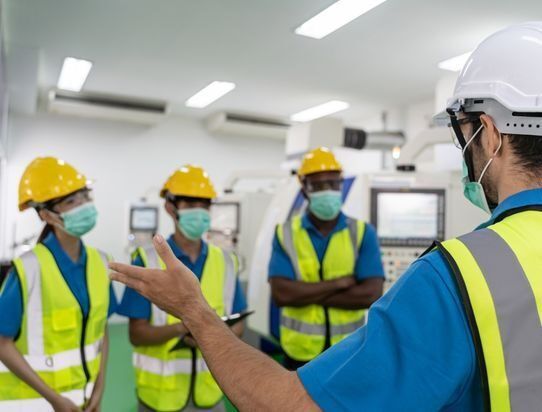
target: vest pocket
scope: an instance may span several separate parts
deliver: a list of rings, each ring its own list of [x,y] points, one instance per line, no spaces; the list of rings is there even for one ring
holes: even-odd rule
[[[75,308],[69,308],[65,309],[54,310],[52,313],[52,324],[53,330],[59,332],[72,330],[77,327],[77,312]]]

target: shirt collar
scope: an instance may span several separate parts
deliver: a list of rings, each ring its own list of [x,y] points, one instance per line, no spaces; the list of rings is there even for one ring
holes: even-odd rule
[[[168,242],[174,254],[179,260],[186,259],[190,261],[190,257],[181,249],[181,247],[175,242],[173,234],[168,238]],[[208,245],[202,238],[201,243],[202,241],[200,253],[196,261],[207,256],[208,250]]]
[[[322,236],[321,234],[309,217],[308,211],[302,217],[301,225],[304,229],[310,232],[311,231]],[[330,234],[331,235],[343,229],[347,228],[347,219],[344,213],[340,212],[338,218],[337,222]]]
[[[535,189],[525,190],[508,197],[495,208],[489,220],[478,227],[479,228],[485,228],[495,223],[500,217],[514,209],[537,205],[542,205],[542,188]]]
[[[60,266],[67,267],[75,265],[80,265],[86,263],[86,250],[82,241],[79,239],[80,245],[80,254],[77,262],[73,262],[71,258],[67,254],[62,247],[56,236],[52,230],[45,238],[42,242],[51,252],[57,261]]]

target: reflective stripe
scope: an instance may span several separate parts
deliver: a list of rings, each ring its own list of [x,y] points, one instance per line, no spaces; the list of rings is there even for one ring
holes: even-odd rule
[[[236,283],[236,276],[234,262],[232,256],[226,251],[222,251],[224,259],[225,265],[223,296],[224,307],[227,315],[232,313],[233,308],[234,298]]]
[[[163,360],[145,355],[144,354],[133,352],[133,366],[138,369],[161,376],[170,376],[178,374],[192,374],[192,358],[183,359]]]
[[[159,308],[155,304],[151,304],[151,322],[153,326],[163,326],[167,325],[167,313]],[[144,249],[147,260],[147,267],[150,268],[160,269],[161,267],[159,257],[154,247],[150,246]]]
[[[105,252],[98,250],[97,251],[101,259],[104,266],[108,271],[109,269],[108,264],[109,266],[109,259],[108,255]]]
[[[210,372],[210,370],[204,359],[201,357],[196,359],[196,371],[199,372]]]
[[[515,254],[508,244],[493,230],[486,229],[474,232],[459,239],[471,252],[482,272],[489,288],[495,306],[505,359],[505,365],[510,394],[510,404],[512,411],[527,411],[538,410],[542,402],[542,357],[540,353],[542,346],[542,330],[537,306],[531,286],[525,273]],[[492,375],[488,373],[490,391],[492,383]],[[475,313],[478,308],[474,311],[477,318],[482,314]],[[498,342],[491,342],[492,346]]]
[[[70,367],[81,366],[81,353],[79,348],[51,355],[43,355],[39,356],[31,355],[25,355],[24,357],[34,371],[39,372],[56,372]],[[102,346],[102,340],[100,339],[99,341],[85,346],[85,353],[87,361],[88,362],[95,360],[101,352]],[[0,361],[0,373],[5,373],[11,371]]]
[[[359,254],[358,241],[358,222],[354,219],[348,218],[347,221],[347,225],[352,245],[354,256],[354,262],[356,262]]]
[[[0,400],[0,411],[5,412],[54,412],[54,410],[47,400],[43,398],[37,398],[35,399],[13,400]],[[70,399],[76,406],[82,406],[85,402],[85,392],[82,388],[62,393],[60,395],[65,398]],[[92,393],[94,385],[89,383],[86,390],[86,398],[89,399]]]
[[[294,244],[292,222],[288,221],[282,225],[283,235],[283,246],[291,262],[294,269],[295,274],[298,281],[302,281],[303,280],[299,266],[299,261],[296,250]]]
[[[342,335],[346,335],[350,334],[354,332],[365,324],[365,316],[364,316],[359,320],[351,323],[336,325],[331,325],[331,335],[334,336]]]
[[[282,315],[281,318],[281,326],[294,331],[300,333],[308,335],[312,335],[325,336],[326,330],[326,326],[324,325],[311,324],[295,319]]]
[[[41,271],[39,262],[35,251],[30,251],[21,256],[21,258],[27,282],[28,293],[27,300],[27,308],[28,316],[26,316],[27,328],[27,344],[29,356],[42,356],[45,352],[43,325],[42,291],[41,284]]]

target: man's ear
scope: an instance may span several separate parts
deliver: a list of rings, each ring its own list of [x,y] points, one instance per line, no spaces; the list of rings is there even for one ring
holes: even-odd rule
[[[502,141],[502,137],[493,120],[488,114],[484,114],[480,116],[480,120],[484,128],[482,133],[484,133],[486,138],[482,140],[482,145],[487,151],[490,157],[496,156],[500,156],[502,152],[498,152],[500,146]]]
[[[166,201],[164,205],[164,207],[166,211],[172,218],[176,219],[177,217],[176,209],[175,208],[172,202],[168,201]]]

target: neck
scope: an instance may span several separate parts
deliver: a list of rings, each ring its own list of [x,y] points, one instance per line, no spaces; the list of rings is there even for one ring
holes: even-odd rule
[[[322,235],[327,236],[333,230],[337,223],[339,218],[339,216],[338,216],[334,219],[329,221],[325,221],[318,218],[311,213],[309,211],[309,218],[314,225],[317,229]]]
[[[80,239],[69,234],[62,230],[55,228],[54,231],[57,238],[62,248],[70,258],[72,261],[77,262],[80,256],[81,248],[81,243]]]
[[[195,240],[191,240],[184,236],[182,232],[178,228],[177,227],[173,236],[175,242],[183,251],[185,253],[189,256],[192,262],[195,262],[201,251],[201,247],[202,243],[201,239]]]
[[[518,168],[511,159],[507,159],[507,164],[501,169],[505,173],[498,173],[501,175],[497,180],[497,185],[498,203],[502,202],[509,197],[526,190],[542,188],[542,178],[533,178],[530,172],[519,169]]]

